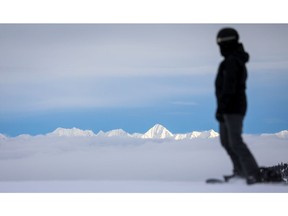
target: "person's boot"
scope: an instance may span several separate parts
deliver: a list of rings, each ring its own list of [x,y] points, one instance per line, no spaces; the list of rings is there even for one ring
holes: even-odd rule
[[[249,186],[250,185],[257,183],[260,183],[261,182],[260,178],[254,175],[253,175],[246,177],[246,182]]]
[[[244,178],[244,175],[243,175],[237,171],[234,170],[232,174],[230,175],[224,175],[224,180],[227,182],[231,180],[232,179],[239,179]]]
[[[257,172],[252,175],[247,176],[246,178],[246,182],[248,185],[252,185],[253,184],[263,182],[263,178],[260,177],[262,176],[261,173],[260,168]]]

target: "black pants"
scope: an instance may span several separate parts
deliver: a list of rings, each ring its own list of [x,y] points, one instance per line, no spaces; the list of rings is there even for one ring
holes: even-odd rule
[[[233,166],[234,172],[244,177],[251,176],[256,174],[258,170],[258,166],[253,156],[249,150],[247,146],[243,141],[241,136],[242,132],[243,122],[244,116],[240,115],[232,114],[224,114],[224,122],[220,122],[220,137],[221,143],[224,148],[227,152],[231,159]]]

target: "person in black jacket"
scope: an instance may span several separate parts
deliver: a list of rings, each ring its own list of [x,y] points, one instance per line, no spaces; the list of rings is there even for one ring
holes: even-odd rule
[[[217,103],[216,119],[219,121],[220,129],[220,140],[222,145],[230,157],[233,165],[233,173],[231,177],[237,176],[245,178],[248,185],[259,181],[258,176],[259,169],[256,161],[246,145],[243,141],[242,136],[243,121],[247,110],[246,88],[247,70],[245,64],[249,59],[249,55],[244,49],[242,44],[238,42],[239,36],[236,30],[231,28],[225,28],[220,30],[217,36],[217,42],[220,48],[220,52],[224,59],[220,64],[215,83]]]

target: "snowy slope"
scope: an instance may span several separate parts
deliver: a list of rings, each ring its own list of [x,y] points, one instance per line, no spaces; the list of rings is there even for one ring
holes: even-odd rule
[[[288,130],[283,130],[285,131],[282,131],[278,133],[276,133],[276,137],[277,135],[280,139],[281,138],[287,139],[288,137]]]
[[[75,128],[70,129],[60,128],[58,128],[52,132],[47,134],[49,136],[68,136],[66,137],[73,136],[71,137],[78,136],[95,136],[94,132],[90,130],[83,130],[73,127]]]
[[[277,138],[287,139],[288,137],[288,130],[284,130],[277,133],[273,134],[262,134],[262,136],[279,137]]]
[[[51,192],[58,193],[126,193],[208,193],[260,193],[288,193],[288,186],[268,184],[260,184],[251,186],[247,186],[243,180],[236,183],[224,184],[207,184],[203,181],[137,181],[86,181],[80,180],[78,181],[24,181],[0,182],[0,192],[33,193],[47,193]]]
[[[173,136],[173,134],[163,126],[159,124],[157,124],[154,126],[145,133],[142,137],[142,138],[147,139],[147,138],[150,139],[159,139],[172,138]]]
[[[117,136],[120,137],[125,137],[130,136],[127,132],[122,129],[114,129],[116,130],[112,130],[107,132],[101,135],[103,135],[109,137]]]
[[[199,131],[193,131],[192,133],[182,134],[176,134],[173,136],[175,140],[189,139],[198,138],[215,138],[219,136],[219,134],[213,130],[208,130],[210,131],[197,132]]]

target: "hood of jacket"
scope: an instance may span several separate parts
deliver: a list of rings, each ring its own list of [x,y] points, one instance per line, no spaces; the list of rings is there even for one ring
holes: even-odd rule
[[[238,44],[237,49],[231,54],[237,57],[244,63],[247,63],[249,60],[249,55],[244,49],[243,44],[239,43],[241,44]]]
[[[221,55],[226,58],[230,56],[234,56],[236,57],[244,63],[247,63],[249,60],[249,55],[244,49],[244,47],[242,43],[238,43],[233,46],[220,46]]]

